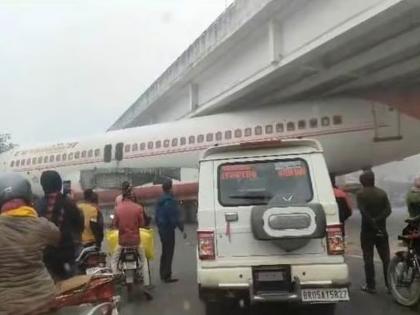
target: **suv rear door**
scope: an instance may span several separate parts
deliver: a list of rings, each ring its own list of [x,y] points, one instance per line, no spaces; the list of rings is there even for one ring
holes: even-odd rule
[[[320,205],[316,204],[317,196],[310,174],[311,156],[300,157],[243,159],[238,161],[216,161],[214,174],[216,186],[215,193],[216,240],[218,257],[273,256],[283,254],[320,254],[326,252],[322,242],[325,231],[325,215]],[[314,212],[318,212],[318,216],[313,216]],[[313,210],[309,207],[318,209]]]

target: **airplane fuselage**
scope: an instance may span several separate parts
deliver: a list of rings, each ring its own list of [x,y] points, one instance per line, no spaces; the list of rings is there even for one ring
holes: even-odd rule
[[[18,148],[0,155],[0,170],[18,172],[30,179],[36,193],[40,192],[39,180],[41,172],[47,169],[57,169],[64,179],[78,185],[82,171],[112,169],[196,168],[202,150],[215,145],[250,141],[300,137],[318,139],[324,147],[325,155],[330,171],[341,174],[392,161],[416,154],[420,151],[420,144],[416,138],[420,131],[420,124],[415,119],[399,113],[398,111],[385,105],[357,99],[330,99],[286,104],[260,108],[255,110],[238,111],[110,132],[94,137],[48,145]]]

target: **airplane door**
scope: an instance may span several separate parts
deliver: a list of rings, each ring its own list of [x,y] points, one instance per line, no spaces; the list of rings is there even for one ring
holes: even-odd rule
[[[115,159],[118,163],[119,162],[123,160],[123,152],[124,144],[122,143],[117,143],[115,149]]]
[[[117,143],[115,146],[115,148],[114,157],[117,162],[119,162],[123,160],[123,152],[124,144],[122,143]],[[113,152],[111,143],[104,146],[104,162],[106,163],[110,163],[112,160],[112,154]]]
[[[107,144],[106,146],[105,144],[104,151],[104,162],[106,163],[110,163],[112,160],[112,146],[111,144]]]
[[[374,104],[372,109],[373,113],[375,133],[374,142],[389,141],[396,141],[402,139],[401,131],[400,112],[396,109],[392,107],[381,104]]]

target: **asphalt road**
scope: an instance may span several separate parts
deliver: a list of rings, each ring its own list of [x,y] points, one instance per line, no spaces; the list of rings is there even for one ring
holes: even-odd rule
[[[188,235],[187,241],[182,239],[178,232],[174,262],[174,276],[180,279],[179,283],[165,284],[160,282],[158,274],[158,258],[152,262],[153,291],[155,300],[148,302],[140,294],[129,302],[122,292],[121,314],[126,315],[136,314],[159,315],[198,315],[205,314],[204,307],[197,296],[195,249],[195,226],[191,225],[187,227]],[[378,292],[375,296],[361,292],[359,288],[364,279],[362,262],[359,246],[360,216],[356,211],[347,223],[348,244],[348,255],[346,259],[351,271],[351,277],[352,285],[350,290],[351,302],[340,304],[337,309],[336,314],[343,315],[362,315],[366,314],[373,315],[402,315],[419,314],[418,310],[407,309],[396,304],[386,292],[383,283],[381,265],[377,263],[377,274]],[[306,314],[308,312],[277,305],[272,305],[256,308],[252,313],[259,314],[294,314],[301,313]],[[404,224],[402,223],[406,213],[401,210],[394,212],[389,221],[390,238],[394,240]],[[156,237],[156,255],[160,254],[159,241]],[[392,242],[392,251],[397,249],[397,242]]]

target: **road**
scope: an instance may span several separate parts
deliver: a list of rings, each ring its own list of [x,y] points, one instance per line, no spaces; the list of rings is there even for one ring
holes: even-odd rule
[[[148,302],[140,296],[132,302],[127,302],[124,296],[122,300],[121,314],[126,315],[138,314],[157,315],[198,315],[205,314],[204,308],[197,295],[195,251],[195,226],[191,225],[187,227],[188,235],[187,241],[182,239],[178,232],[174,262],[174,275],[181,280],[177,283],[171,284],[160,283],[158,273],[158,263],[156,259],[152,264],[153,281],[155,286],[153,291],[155,300]],[[364,279],[362,262],[358,239],[360,228],[360,214],[356,211],[347,223],[348,245],[348,254],[346,259],[351,271],[351,302],[338,305],[336,314],[341,315],[367,314],[372,315],[405,315],[418,314],[418,312],[397,305],[385,291],[382,278],[382,269],[377,261],[378,292],[375,296],[361,292],[359,288]],[[390,239],[394,239],[402,227],[405,214],[402,209],[394,212],[389,222]],[[256,309],[253,313],[270,315],[279,314],[295,314],[295,310],[276,305]],[[156,241],[156,252],[159,256],[160,251],[158,238]],[[396,242],[392,242],[393,251],[396,249]]]

